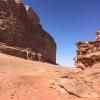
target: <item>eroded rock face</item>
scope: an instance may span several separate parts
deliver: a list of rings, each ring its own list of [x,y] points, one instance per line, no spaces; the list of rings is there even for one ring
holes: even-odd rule
[[[92,98],[89,100],[94,100],[95,98],[99,98],[100,96],[100,86],[99,88],[100,84],[100,63],[98,64],[96,64],[91,67],[93,68],[87,68],[86,70],[82,71],[75,72],[75,70],[72,72],[66,73],[64,78],[64,75],[60,80],[56,80],[55,85],[52,86],[53,89],[54,87],[57,91],[58,87],[57,86],[58,86],[66,91],[63,93],[69,94],[69,96],[72,96],[77,98],[86,98],[82,100],[85,100],[87,98]],[[81,99],[77,99],[79,100]],[[56,88],[55,86],[56,85]]]
[[[100,31],[97,31],[96,34],[96,40],[90,41],[82,41],[77,43],[77,55],[75,59],[76,66],[79,68],[84,69],[93,65],[100,62]]]
[[[100,40],[100,31],[99,29],[96,33],[96,40]]]
[[[43,30],[41,24],[40,26],[40,21],[38,16],[29,6],[25,6],[25,5],[21,3],[21,0],[0,0],[0,42],[6,43],[6,45],[14,47],[19,47],[23,49],[29,49],[33,52],[40,53],[43,57],[44,60],[48,62],[55,63],[56,63],[56,44],[53,38],[48,33]]]
[[[33,25],[38,25],[40,22],[40,20],[38,16],[34,10],[33,12],[33,10],[30,6],[26,5],[25,4],[26,11],[30,21],[31,21]]]

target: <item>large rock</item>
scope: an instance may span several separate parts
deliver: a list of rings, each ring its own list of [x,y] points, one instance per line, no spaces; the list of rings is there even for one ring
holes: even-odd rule
[[[100,66],[99,68],[100,64],[100,63],[98,64],[96,64],[91,67],[93,68],[87,68],[86,70],[82,71],[80,71],[76,72],[75,70],[71,72],[66,73],[65,76],[63,76],[60,80],[56,80],[56,82],[54,83],[56,86],[56,88],[53,84],[52,88],[56,89],[54,88],[58,89],[57,84],[61,89],[62,87],[65,91],[65,93],[67,92],[68,94],[66,95],[70,94],[68,95],[71,96],[78,98],[84,98],[83,100],[86,100],[86,98],[92,98],[89,100],[94,100],[95,98],[99,98],[100,96]],[[79,100],[81,99],[77,99]]]
[[[43,57],[44,61],[50,62],[52,63],[56,63],[56,44],[54,40],[48,33],[43,30],[41,24],[40,26],[40,21],[38,15],[28,6],[24,6],[26,5],[22,4],[20,0],[0,0],[0,42],[6,43],[6,45],[14,47],[19,47],[26,50],[30,50],[32,52],[40,53]]]
[[[100,32],[99,29],[96,33],[96,40],[90,41],[81,41],[77,43],[77,55],[75,59],[76,68],[77,67],[83,69],[84,69],[93,65],[100,62]]]
[[[100,31],[99,29],[96,33],[96,40],[100,40]]]

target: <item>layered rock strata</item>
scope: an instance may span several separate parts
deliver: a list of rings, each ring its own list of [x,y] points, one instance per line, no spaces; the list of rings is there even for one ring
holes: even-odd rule
[[[22,58],[29,60],[40,61],[45,62],[45,60],[44,60],[42,55],[40,54],[42,53],[37,53],[32,51],[28,49],[25,49],[17,47],[12,47],[7,45],[3,43],[0,43],[0,52],[3,53],[11,55]]]
[[[93,65],[100,62],[100,32],[99,29],[96,33],[96,40],[90,41],[81,41],[77,43],[77,55],[75,59],[76,68],[77,67],[83,69],[84,69]]]
[[[40,20],[37,14],[33,11],[31,7],[25,5],[19,0],[0,0],[0,42],[5,43],[6,43],[7,46],[10,46],[14,48],[20,47],[18,48],[24,49],[28,51],[29,49],[32,52],[36,52],[36,54],[41,54],[44,60],[44,61],[52,63],[56,63],[56,44],[53,38],[47,32],[43,30],[41,25],[40,24]],[[16,54],[10,53],[12,55],[16,56]],[[9,54],[8,51],[7,53]]]

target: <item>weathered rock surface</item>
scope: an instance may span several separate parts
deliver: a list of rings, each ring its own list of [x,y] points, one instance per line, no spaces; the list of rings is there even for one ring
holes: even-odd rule
[[[30,21],[31,21],[33,25],[37,25],[36,26],[40,24],[40,20],[38,16],[35,11],[32,11],[34,10],[30,7],[31,6],[25,5],[26,11]]]
[[[76,66],[79,68],[84,69],[88,67],[90,67],[95,64],[100,62],[100,31],[97,31],[96,36],[96,40],[90,41],[82,41],[77,43],[77,55],[75,59]]]
[[[22,4],[20,0],[0,0],[0,42],[5,43],[6,43],[6,45],[17,48],[18,47],[22,49],[30,50],[31,52],[35,52],[41,54],[44,60],[44,61],[54,63],[56,63],[56,44],[54,40],[48,33],[43,30],[41,24],[40,26],[40,21],[38,15],[28,6],[24,6],[26,5]],[[16,56],[16,52],[14,55],[15,56]],[[12,52],[14,52],[13,50]],[[13,53],[11,54],[13,55]]]
[[[28,49],[23,49],[18,47],[14,47],[8,46],[3,43],[0,43],[0,52],[3,53],[11,55],[18,57],[19,57],[30,60],[39,61],[45,62],[42,55],[40,54],[42,53],[37,53],[32,51]]]
[[[54,83],[56,84],[65,90],[64,94],[65,93],[69,94],[69,96],[72,96],[78,98],[99,98],[100,96],[100,86],[99,88],[100,84],[100,63],[98,64],[94,64],[96,65],[91,66],[91,68],[87,68],[86,70],[82,71],[75,72],[75,71],[65,74],[66,77],[63,76],[62,79],[59,80]],[[93,100],[95,99],[90,99]],[[53,87],[54,89],[54,86]]]

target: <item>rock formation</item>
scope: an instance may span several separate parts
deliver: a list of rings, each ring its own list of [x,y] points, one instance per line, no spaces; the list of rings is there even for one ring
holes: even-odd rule
[[[77,55],[75,59],[75,63],[77,67],[83,69],[94,65],[95,64],[100,62],[100,31],[99,29],[96,33],[96,40],[90,41],[81,41],[77,43]]]
[[[52,63],[56,63],[56,44],[53,38],[48,33],[43,30],[41,25],[40,24],[40,20],[37,14],[33,11],[31,7],[25,5],[19,0],[0,0],[0,42],[1,42],[0,44],[6,45],[5,47],[7,46],[7,48],[5,48],[1,49],[5,46],[0,46],[1,48],[0,48],[1,50],[0,51],[11,55],[17,56],[22,55],[22,56],[19,57],[25,58],[26,55],[26,58],[34,60],[40,60]],[[25,53],[25,55],[23,57],[23,50]],[[15,48],[18,51],[13,51]],[[36,56],[34,58],[34,52]],[[31,57],[29,55],[30,53]],[[14,49],[12,49],[13,47]],[[9,52],[10,50],[10,54]],[[36,58],[38,59],[35,59]]]
[[[10,99],[17,100],[64,100],[100,100],[100,46],[100,31],[97,31],[96,38],[96,40],[90,41],[81,41],[77,43],[77,55],[75,59],[76,67],[74,70],[65,68],[57,65],[44,64],[40,62],[34,62],[28,61],[14,57],[13,57],[0,53],[0,100],[12,100]],[[54,39],[46,32],[42,29],[38,15],[30,7],[23,4],[22,4],[20,0],[0,0],[0,52],[19,57],[32,60],[46,61],[47,62],[56,63],[56,45]],[[84,70],[79,70],[79,68],[83,69]]]

